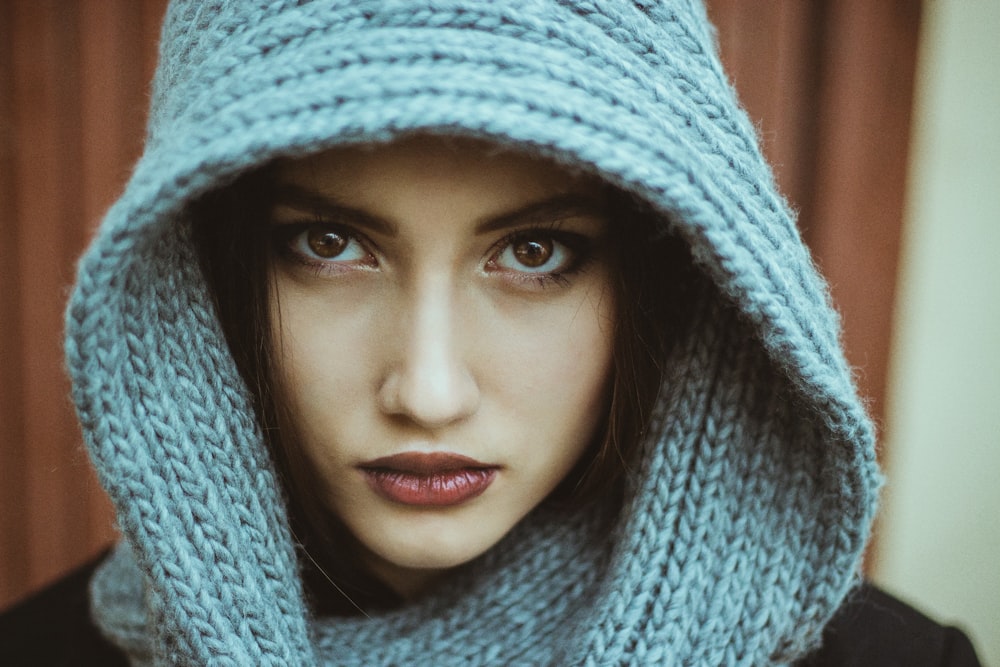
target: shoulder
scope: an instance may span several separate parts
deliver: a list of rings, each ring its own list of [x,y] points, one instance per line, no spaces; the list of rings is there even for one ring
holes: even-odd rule
[[[968,638],[957,628],[940,625],[904,603],[869,584],[865,584],[851,595],[834,617],[824,632],[822,648],[800,663],[801,667],[857,667],[870,666],[943,667],[978,667],[980,663]]]
[[[128,665],[126,658],[119,650],[103,638],[91,620],[89,612],[89,581],[104,555],[73,572],[49,587],[0,614],[0,664],[7,666],[26,665],[69,665],[96,664],[112,666]]]

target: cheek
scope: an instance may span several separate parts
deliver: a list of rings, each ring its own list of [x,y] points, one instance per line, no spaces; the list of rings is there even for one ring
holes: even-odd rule
[[[494,327],[493,337],[500,349],[494,372],[502,386],[497,392],[511,402],[515,423],[535,430],[538,436],[559,442],[563,448],[578,454],[584,450],[592,438],[594,430],[606,415],[612,367],[615,311],[613,294],[604,281],[596,281],[580,298],[544,306],[524,318],[510,318],[506,325]]]
[[[333,307],[328,300],[316,299],[287,288],[281,292],[279,307],[273,301],[271,307],[272,335],[276,352],[277,373],[281,393],[299,443],[320,467],[323,459],[336,458],[338,452],[331,444],[343,441],[344,437],[332,437],[352,427],[350,423],[371,411],[364,399],[369,384],[371,352],[367,347],[372,339],[364,314],[341,307]]]

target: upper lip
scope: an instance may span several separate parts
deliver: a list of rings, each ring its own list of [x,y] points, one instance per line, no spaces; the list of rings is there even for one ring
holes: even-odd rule
[[[498,467],[494,465],[487,464],[466,456],[445,452],[405,452],[379,458],[362,463],[359,467],[366,469],[379,469],[426,475],[464,469],[476,468],[481,469]]]

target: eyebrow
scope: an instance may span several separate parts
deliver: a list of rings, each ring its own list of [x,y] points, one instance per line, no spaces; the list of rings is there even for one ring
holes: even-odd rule
[[[538,201],[530,203],[515,210],[485,217],[477,222],[474,233],[484,234],[522,225],[550,223],[567,218],[578,217],[607,218],[607,207],[592,197],[575,193],[563,193]],[[386,236],[398,235],[398,225],[390,220],[342,203],[334,196],[317,192],[292,184],[279,184],[275,192],[273,206],[287,206],[334,219],[345,219],[357,225]]]
[[[477,225],[476,232],[482,234],[527,224],[541,224],[550,223],[568,218],[581,217],[607,218],[606,207],[596,200],[585,195],[572,193],[564,193],[531,203],[513,211],[486,218]]]
[[[287,206],[314,214],[322,218],[341,219],[348,219],[352,223],[387,236],[395,236],[398,232],[398,226],[394,223],[381,217],[373,215],[363,210],[349,206],[339,201],[335,197],[290,184],[280,184],[275,188],[273,206]]]

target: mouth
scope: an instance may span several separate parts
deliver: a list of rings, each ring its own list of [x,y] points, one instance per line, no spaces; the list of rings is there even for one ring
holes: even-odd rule
[[[366,462],[358,466],[370,487],[383,498],[402,505],[429,507],[447,507],[461,504],[481,495],[492,484],[500,467],[483,463],[465,456],[441,452],[428,453],[406,452]]]

